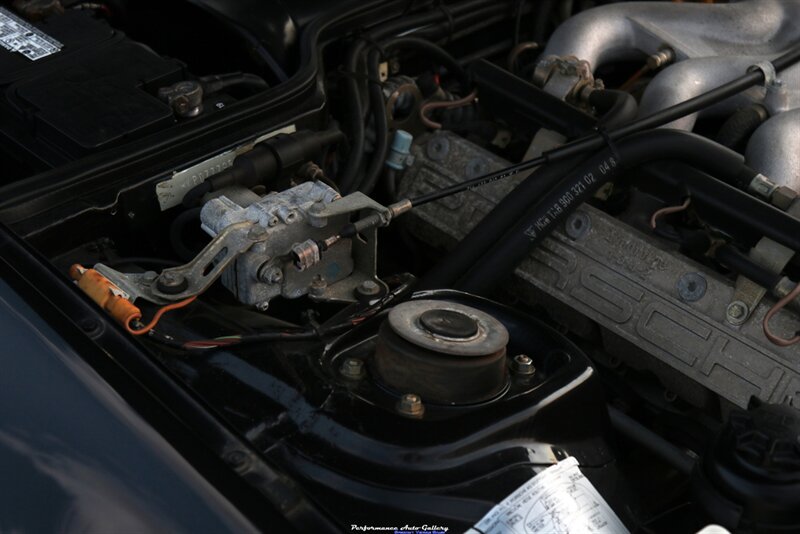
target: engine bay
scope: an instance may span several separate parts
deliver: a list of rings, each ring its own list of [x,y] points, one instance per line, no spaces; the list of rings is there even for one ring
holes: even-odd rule
[[[407,530],[490,532],[724,532],[792,532],[800,529],[800,282],[800,31],[800,1],[750,0],[725,2],[603,1],[293,2],[15,0],[0,3],[0,161],[3,171],[0,219],[72,293],[102,313],[104,325],[88,336],[102,346],[104,328],[125,335],[137,357],[152,363],[242,442],[239,449],[203,442],[300,531],[351,531],[353,526],[430,525]],[[537,479],[549,501],[528,487],[525,514],[505,503]],[[572,472],[569,492],[544,478],[556,467]],[[282,494],[264,466],[282,473]]]

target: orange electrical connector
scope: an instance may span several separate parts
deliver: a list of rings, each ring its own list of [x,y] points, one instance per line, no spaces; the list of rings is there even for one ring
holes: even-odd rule
[[[127,328],[131,321],[141,318],[141,311],[133,303],[121,296],[119,288],[99,272],[94,269],[88,269],[76,264],[71,266],[69,274],[77,283],[78,287],[118,322]]]

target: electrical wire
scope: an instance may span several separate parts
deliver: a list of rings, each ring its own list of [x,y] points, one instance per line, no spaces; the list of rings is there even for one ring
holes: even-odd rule
[[[772,318],[787,305],[800,295],[800,283],[798,283],[792,291],[782,298],[775,304],[770,309],[765,315],[762,323],[764,334],[772,343],[781,347],[788,347],[797,344],[800,340],[800,334],[795,333],[794,337],[788,339],[775,334],[770,328],[769,323]]]
[[[621,85],[620,84],[619,90],[622,91],[630,92],[631,90],[641,77],[651,70],[650,65],[646,64],[639,69],[626,81]]]
[[[510,72],[516,72],[516,64],[521,54],[527,51],[535,50],[539,49],[539,44],[535,42],[530,41],[517,44],[510,50],[506,60],[507,68]]]
[[[357,74],[362,57],[370,43],[376,43],[409,29],[416,29],[417,33],[427,25],[438,23],[447,17],[445,10],[427,10],[421,13],[391,21],[372,29],[366,34],[357,38],[348,49],[344,63],[345,73],[349,74],[344,80],[344,89],[348,121],[348,131],[351,141],[351,148],[340,176],[337,176],[337,181],[343,193],[347,194],[358,188],[364,147],[365,129],[362,121],[364,114],[364,107],[361,101],[361,89]],[[457,23],[484,7],[495,5],[491,0],[470,0],[448,6],[448,10]]]
[[[737,94],[764,81],[764,72],[759,69],[753,69],[743,75],[712,90],[660,111],[636,120],[618,128],[581,138],[545,153],[541,156],[512,166],[507,168],[409,199],[413,206],[420,206],[468,190],[510,177],[544,164],[567,160],[590,151],[595,151],[612,141],[618,140],[631,134],[658,127],[701,110]],[[777,72],[800,61],[800,42],[771,62]]]
[[[437,101],[429,102],[420,107],[419,114],[422,123],[429,128],[436,129],[442,129],[442,124],[432,120],[426,115],[430,112],[439,109],[453,109],[470,105],[474,102],[477,97],[477,90],[474,90],[466,96],[456,100],[448,101]]]
[[[650,221],[650,225],[651,229],[656,229],[658,220],[660,218],[672,214],[681,212],[687,210],[691,202],[691,197],[687,197],[685,201],[681,204],[676,206],[671,206],[659,209],[652,214]]]
[[[235,334],[200,340],[180,341],[152,329],[160,315],[169,310],[163,309],[157,313],[157,317],[148,325],[151,339],[165,345],[184,350],[211,350],[220,348],[273,341],[307,341],[319,339],[349,331],[354,327],[381,314],[389,304],[405,296],[413,287],[417,278],[410,274],[405,274],[384,279],[388,284],[398,283],[397,287],[388,292],[382,297],[371,303],[365,308],[347,317],[343,322],[331,325],[318,326],[314,324],[309,327],[304,327],[247,334]],[[180,303],[176,303],[171,309],[176,309]],[[137,332],[148,333],[143,329]]]
[[[182,308],[187,306],[196,300],[197,296],[196,295],[186,299],[161,307],[154,315],[150,322],[141,328],[135,329],[130,324],[141,319],[141,314],[132,315],[125,324],[125,329],[131,334],[137,336],[146,334],[152,330],[158,323],[164,314],[170,311]]]

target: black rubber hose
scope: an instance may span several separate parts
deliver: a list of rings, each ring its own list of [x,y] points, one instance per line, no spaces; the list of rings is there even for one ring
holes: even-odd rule
[[[385,173],[385,179],[387,195],[390,202],[395,202],[397,199],[397,184],[398,180],[397,171],[391,168],[387,167]]]
[[[344,62],[345,70],[344,90],[347,109],[347,128],[350,138],[350,148],[345,165],[337,181],[342,192],[346,194],[357,188],[362,161],[364,146],[365,131],[363,121],[364,113],[360,93],[360,85],[358,79],[359,62],[369,42],[377,42],[393,34],[408,28],[413,28],[436,22],[446,18],[445,10],[429,10],[423,13],[398,19],[372,29],[364,39],[357,39],[349,48]],[[494,4],[489,0],[473,0],[448,7],[452,16],[459,16],[484,6]]]
[[[632,441],[640,445],[673,467],[683,475],[689,475],[693,470],[695,463],[693,457],[618,409],[609,406],[608,411],[611,423],[615,430]]]
[[[235,185],[251,188],[279,175],[308,161],[319,157],[325,147],[339,143],[344,139],[344,134],[337,128],[317,132],[303,130],[290,134],[282,134],[263,141],[257,144],[249,151],[241,154],[235,158],[232,165],[189,190],[182,199],[182,204],[188,208],[198,205],[206,194],[216,190]]]
[[[453,287],[472,265],[480,259],[514,223],[518,221],[532,205],[539,198],[557,184],[559,180],[578,164],[574,162],[558,162],[536,170],[507,195],[456,245],[455,249],[448,253],[420,279],[418,287],[422,289],[432,289]]]
[[[207,180],[191,188],[184,196],[182,200],[183,207],[190,208],[197,206],[202,200],[204,196],[212,191],[212,186],[211,181]]]
[[[213,94],[227,88],[236,86],[245,87],[261,91],[270,87],[261,77],[248,73],[235,72],[232,73],[204,76],[199,79],[203,86],[204,93],[209,94]]]
[[[745,277],[771,292],[781,279],[781,274],[773,272],[758,264],[734,247],[730,245],[723,245],[715,250],[714,254],[714,258],[723,265],[736,273]]]
[[[372,192],[383,170],[389,143],[389,137],[388,120],[386,114],[384,97],[382,87],[376,83],[370,83],[369,87],[370,103],[373,118],[376,141],[371,161],[366,171],[364,179],[359,186],[360,191],[368,195]],[[373,49],[368,56],[368,71],[370,78],[375,79],[379,78],[380,51]]]
[[[459,17],[453,19],[453,24],[448,20],[430,26],[413,33],[414,36],[436,41],[440,45],[458,40],[486,28],[483,21],[490,21],[495,24],[508,17],[508,6],[499,3],[488,5],[466,13]]]
[[[471,82],[467,73],[455,58],[442,48],[434,43],[425,39],[409,36],[391,38],[381,44],[386,51],[400,49],[408,49],[423,53],[430,59],[446,67],[458,80],[461,85],[461,90],[467,92],[471,89]]]
[[[601,115],[598,121],[599,126],[606,128],[616,128],[634,120],[638,113],[638,106],[634,97],[629,93],[617,90],[596,90],[589,94],[588,103],[601,113]]]
[[[472,179],[410,199],[413,206],[418,206],[441,199],[459,192],[510,177],[543,164],[570,159],[582,154],[600,149],[607,143],[607,138],[616,141],[638,132],[658,127],[711,106],[764,81],[764,73],[756,68],[739,77],[712,90],[675,105],[602,134],[584,137],[552,150],[539,157],[502,170]],[[772,63],[776,70],[780,71],[800,61],[800,44],[795,44],[789,51],[775,59]]]
[[[363,155],[365,136],[365,131],[363,121],[363,108],[359,92],[359,85],[355,75],[358,69],[358,59],[365,46],[364,41],[357,41],[350,46],[345,64],[347,71],[347,76],[344,81],[344,85],[347,103],[347,109],[346,118],[350,147],[345,165],[340,176],[337,181],[342,192],[346,194],[352,192],[356,183]]]
[[[532,40],[537,43],[544,43],[546,39],[548,27],[551,21],[556,2],[553,0],[542,0],[539,4],[539,9],[534,24]]]
[[[185,262],[191,261],[199,251],[195,251],[185,244],[184,236],[190,224],[195,224],[199,228],[199,219],[201,210],[200,206],[186,210],[180,213],[173,221],[170,227],[169,233],[170,243],[173,250],[180,259]]]
[[[582,203],[589,199],[603,186],[618,177],[625,171],[646,163],[665,160],[678,160],[704,170],[737,187],[747,186],[758,173],[744,165],[741,156],[703,137],[680,131],[660,129],[641,133],[619,141],[615,150],[605,149],[592,156],[568,174],[521,218],[467,273],[456,285],[456,288],[478,294],[487,294],[508,277],[515,267]]]
[[[765,121],[769,118],[769,113],[763,105],[758,104],[755,104],[739,109],[728,118],[720,129],[716,137],[716,141],[722,145],[738,152],[743,152],[749,139],[756,129]]]
[[[662,161],[656,164],[642,166],[643,175],[648,176],[648,184],[643,184],[643,189],[651,185],[661,190],[665,186],[684,198],[689,195],[693,208],[702,215],[704,221],[728,234],[753,242],[765,236],[793,250],[800,250],[800,220],[738,188],[732,186],[680,161]]]
[[[368,88],[376,138],[375,148],[372,158],[363,178],[357,186],[358,190],[366,194],[370,194],[374,188],[382,171],[389,144],[388,122],[385,111],[385,104],[382,87],[375,81],[379,79],[379,66],[381,59],[381,51],[374,47],[368,55],[367,65],[370,82]],[[386,52],[399,49],[409,49],[424,53],[428,57],[445,66],[458,80],[464,90],[468,90],[470,85],[469,77],[456,59],[439,46],[429,41],[415,37],[396,37],[382,43],[382,49]]]

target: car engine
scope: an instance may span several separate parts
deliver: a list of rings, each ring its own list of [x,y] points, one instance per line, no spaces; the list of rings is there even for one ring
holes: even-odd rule
[[[262,531],[271,529],[262,509],[273,507],[299,532],[352,531],[511,533],[560,532],[797,532],[800,522],[800,185],[800,0],[656,1],[398,0],[330,3],[191,0],[17,0],[0,4],[0,161],[3,171],[0,220],[31,263],[12,270],[55,277],[61,289],[39,287],[49,311],[69,323],[133,379],[181,393],[194,408],[181,417],[201,448],[221,459],[246,489],[226,493]]]

